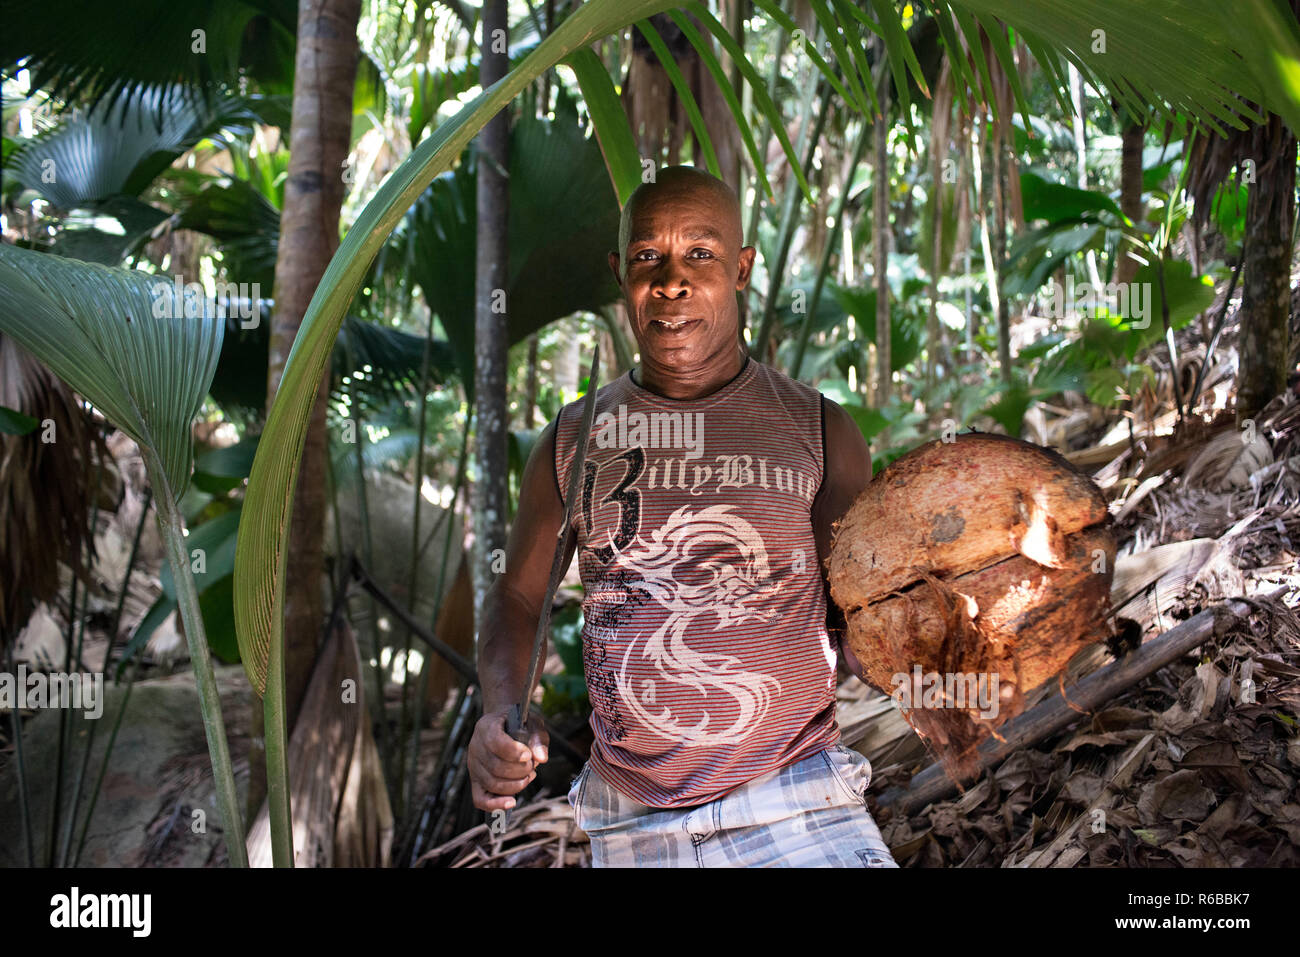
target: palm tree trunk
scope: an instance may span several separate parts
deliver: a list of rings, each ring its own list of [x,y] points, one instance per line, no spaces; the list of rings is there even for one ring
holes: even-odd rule
[[[1238,385],[1238,419],[1250,417],[1286,388],[1288,372],[1288,326],[1290,311],[1290,273],[1295,207],[1294,198],[1297,139],[1279,116],[1272,114],[1254,141],[1259,147],[1255,160],[1257,181],[1250,186],[1245,229],[1244,279],[1240,341],[1241,369]]]
[[[1131,118],[1124,126],[1122,134],[1120,195],[1120,208],[1126,217],[1137,224],[1144,218],[1144,205],[1142,201],[1143,183],[1143,155],[1145,132],[1145,124]],[[1139,267],[1139,262],[1128,253],[1134,247],[1130,242],[1121,241],[1119,245],[1119,257],[1115,272],[1115,283],[1127,285],[1132,282]]]
[[[475,385],[477,478],[474,489],[474,515],[475,553],[473,567],[475,622],[481,621],[482,600],[491,582],[494,550],[504,549],[507,508],[507,445],[509,422],[506,379],[508,342],[505,290],[507,283],[508,253],[507,234],[508,212],[507,182],[509,119],[505,109],[485,125],[478,138],[477,189],[476,343]],[[483,8],[480,83],[484,90],[507,72],[507,0],[486,0]]]
[[[339,219],[346,186],[344,165],[351,145],[352,105],[359,48],[357,37],[361,0],[300,0],[291,129],[292,150],[284,197],[276,270],[268,379],[268,407],[276,392],[291,348],[311,298],[339,244]],[[308,429],[294,501],[285,592],[285,712],[290,727],[303,697],[315,658],[323,619],[323,534],[327,497],[325,481],[327,449],[325,392],[328,384],[324,378]],[[256,708],[250,740],[249,821],[254,819],[265,793],[263,726]]]

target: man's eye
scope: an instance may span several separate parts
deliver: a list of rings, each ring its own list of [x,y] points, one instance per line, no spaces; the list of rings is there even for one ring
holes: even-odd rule
[[[633,260],[644,260],[648,258],[653,258],[656,254],[652,251],[646,250],[638,253],[633,256]]]
[[[712,258],[712,252],[706,249],[697,249],[692,251],[692,256],[699,254],[704,258]]]

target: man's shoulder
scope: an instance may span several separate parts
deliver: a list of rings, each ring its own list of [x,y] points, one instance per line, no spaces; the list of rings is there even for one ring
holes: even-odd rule
[[[564,426],[576,427],[580,422],[586,399],[588,393],[584,392],[571,401],[564,404],[554,418],[548,423],[547,428],[554,430]],[[624,380],[628,377],[624,374],[599,386],[596,392],[596,406],[598,410],[625,392]]]

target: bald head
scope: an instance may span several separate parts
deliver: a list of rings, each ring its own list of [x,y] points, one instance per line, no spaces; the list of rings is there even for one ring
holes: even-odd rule
[[[743,359],[737,294],[747,287],[757,250],[743,245],[739,202],[733,190],[717,178],[694,167],[674,166],[659,171],[654,182],[642,184],[630,197],[621,215],[619,249],[609,253],[608,262],[622,289],[632,329],[638,344],[643,382],[657,383],[661,395],[685,397],[704,385],[715,386],[735,375]]]
[[[737,195],[729,185],[706,171],[690,166],[678,165],[657,170],[655,181],[643,183],[633,191],[621,213],[618,238],[620,275],[626,272],[626,252],[629,245],[635,238],[634,233],[638,212],[662,201],[689,197],[707,202],[718,213],[715,223],[728,250],[739,251],[742,240],[741,211]]]

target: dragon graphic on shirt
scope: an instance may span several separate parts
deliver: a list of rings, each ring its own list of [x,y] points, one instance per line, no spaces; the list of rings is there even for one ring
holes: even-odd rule
[[[687,643],[687,636],[709,628],[717,632],[745,622],[770,620],[774,613],[756,608],[778,591],[781,584],[773,579],[763,538],[752,525],[733,513],[730,505],[716,505],[697,510],[681,507],[647,538],[638,535],[619,549],[611,537],[612,561],[606,573],[628,573],[625,587],[640,591],[669,612],[662,625],[648,637],[638,636],[628,647],[615,677],[620,700],[646,727],[667,738],[693,747],[739,743],[763,721],[781,685],[772,675],[746,670],[737,656],[696,650]],[[731,699],[738,706],[733,720],[725,727],[713,726],[714,715],[705,710],[697,722],[687,723],[656,701],[662,684],[693,688],[704,700]],[[651,662],[658,679],[628,675],[633,656]]]

